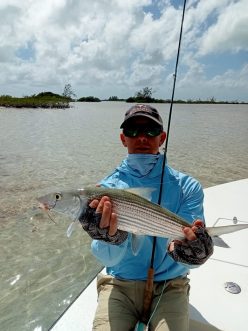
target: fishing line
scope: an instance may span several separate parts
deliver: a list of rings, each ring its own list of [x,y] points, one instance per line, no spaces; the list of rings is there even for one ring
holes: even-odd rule
[[[147,326],[149,326],[149,324],[156,311],[159,304],[162,298],[162,296],[164,292],[166,285],[166,281],[164,281],[162,290],[158,300],[154,309],[150,316],[150,317],[147,323]]]
[[[57,224],[51,215],[49,211],[47,211],[47,214],[51,221],[55,224]]]
[[[176,83],[178,66],[180,53],[182,36],[184,19],[187,0],[184,0],[182,16],[181,21],[180,31],[178,45],[175,69],[173,76],[173,85],[171,98],[169,114],[167,128],[167,135],[165,143],[162,166],[161,178],[159,190],[158,204],[161,205],[162,196],[163,190],[163,184],[166,162],[167,150],[168,146],[170,129],[172,113],[174,101],[174,98]],[[148,275],[145,293],[144,298],[144,304],[142,320],[147,322],[147,316],[149,312],[152,296],[153,285],[154,271],[154,262],[156,242],[156,237],[153,237],[153,243],[152,254],[150,267],[148,270]],[[148,321],[149,323],[157,307],[157,304],[151,316]],[[148,301],[150,301],[148,307]],[[162,291],[161,297],[163,293]]]

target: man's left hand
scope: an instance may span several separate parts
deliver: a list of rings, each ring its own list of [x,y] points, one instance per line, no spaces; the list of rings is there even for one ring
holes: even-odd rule
[[[200,265],[206,262],[206,261],[213,253],[213,245],[212,238],[208,234],[205,228],[204,223],[200,220],[196,220],[191,228],[186,226],[183,230],[185,237],[184,241],[175,240],[171,242],[168,248],[169,253],[175,261],[193,265]]]

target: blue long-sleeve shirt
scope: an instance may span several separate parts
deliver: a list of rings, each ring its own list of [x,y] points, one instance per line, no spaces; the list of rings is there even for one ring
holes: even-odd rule
[[[97,240],[93,240],[92,245],[92,252],[106,267],[107,273],[119,279],[138,280],[146,280],[148,268],[150,267],[153,241],[153,237],[149,236],[145,236],[137,252],[134,254],[131,241],[133,237],[129,234],[128,239],[120,245],[113,245]],[[165,171],[163,182],[163,190],[161,202],[161,206],[166,208],[180,216],[191,223],[197,219],[204,220],[203,207],[203,191],[200,183],[191,177],[173,169],[167,165]],[[151,187],[155,189],[152,193],[152,202],[157,203],[158,199],[161,178],[162,160],[161,154],[152,169],[147,175],[143,176],[138,173],[129,166],[125,158],[120,166],[111,174],[102,180],[100,184],[103,186],[113,188],[146,187]],[[174,261],[167,252],[168,243],[168,239],[157,237],[154,262],[154,268],[155,272],[154,281],[160,281],[177,277],[184,276],[188,273],[190,266]]]

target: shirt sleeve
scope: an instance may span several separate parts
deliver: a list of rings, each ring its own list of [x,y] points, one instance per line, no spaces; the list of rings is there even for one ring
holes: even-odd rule
[[[182,187],[181,198],[181,202],[177,214],[183,218],[191,223],[198,219],[203,220],[201,221],[205,222],[204,213],[203,203],[204,199],[204,195],[203,190],[199,182],[192,178],[188,177]]]
[[[95,257],[104,265],[107,267],[110,267],[115,265],[119,263],[123,257],[126,251],[128,244],[129,237],[128,239],[123,242],[123,243],[119,245],[115,245],[109,244],[103,241],[97,240],[93,240],[91,246],[92,252]]]

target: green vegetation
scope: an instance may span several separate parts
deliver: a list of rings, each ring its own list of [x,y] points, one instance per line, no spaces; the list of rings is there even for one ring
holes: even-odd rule
[[[50,92],[42,92],[38,94],[30,96],[25,96],[21,98],[13,97],[8,95],[4,95],[0,96],[0,106],[5,107],[26,108],[69,108],[69,105],[70,99],[66,97]]]
[[[108,101],[118,101],[119,100],[117,96],[113,96],[109,97]]]
[[[27,108],[68,108],[70,107],[69,103],[74,101],[83,102],[102,102],[99,98],[92,96],[82,97],[78,99],[72,99],[76,97],[76,95],[72,89],[71,84],[66,84],[63,91],[62,95],[57,94],[50,92],[42,92],[36,95],[29,96],[25,96],[21,98],[13,97],[9,95],[4,95],[0,96],[0,106],[4,107]],[[126,99],[121,99],[116,96],[111,96],[107,99],[102,100],[104,101],[125,101],[129,103],[171,103],[171,99],[156,99],[152,97],[153,92],[152,88],[148,87],[144,87],[144,88],[135,93],[135,95]],[[195,100],[190,99],[184,100],[179,99],[174,101],[175,104],[247,104],[248,102],[240,102],[236,100],[232,101],[217,101],[215,97],[213,96],[206,100],[202,100],[199,98]]]
[[[71,100],[72,101],[73,101],[72,97],[76,97],[76,95],[72,89],[72,88],[71,84],[66,84],[64,88],[64,90],[62,96]]]
[[[125,102],[134,103],[171,103],[171,99],[156,99],[152,97],[152,88],[146,87],[141,90],[137,92],[136,92],[135,96],[127,98]],[[189,99],[185,101],[180,99],[172,101],[175,103],[182,104],[237,104],[241,103],[242,104],[246,104],[246,102],[238,102],[237,100],[233,101],[217,101],[215,97],[211,97],[210,99],[204,100],[199,99],[195,100]]]
[[[88,96],[86,97],[82,97],[76,101],[80,102],[98,102],[102,101],[98,98],[93,96]]]
[[[201,100],[200,98],[195,100],[189,99],[185,100],[177,99],[179,100],[174,100],[174,103],[183,104],[247,104],[247,102],[240,102],[236,100],[230,101],[218,101],[214,98],[212,98],[205,100]],[[168,99],[167,99],[163,101],[166,103],[170,103],[172,101]]]
[[[126,101],[126,99],[121,99],[116,96],[110,96],[112,97],[108,97],[110,98],[104,101]]]
[[[129,97],[126,101],[126,102],[133,103],[165,103],[165,100],[161,99],[156,99],[152,97],[152,88],[146,87],[136,93],[135,96],[131,97]]]

